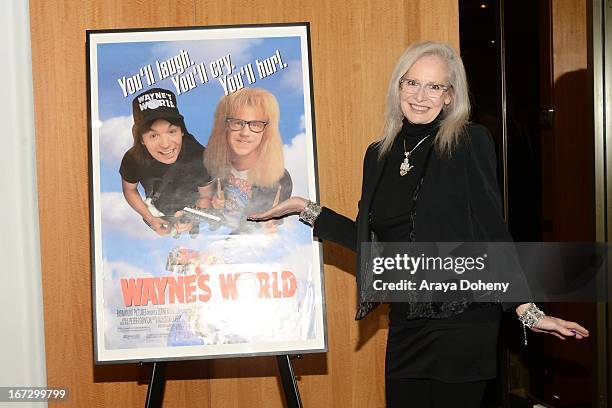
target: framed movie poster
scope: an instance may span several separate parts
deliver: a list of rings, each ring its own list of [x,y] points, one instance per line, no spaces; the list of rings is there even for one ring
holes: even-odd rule
[[[95,358],[97,363],[301,353],[326,350],[325,314],[320,244],[313,239],[312,230],[295,216],[263,222],[249,221],[247,215],[267,209],[293,195],[318,199],[308,24],[276,25],[207,27],[173,29],[92,31],[87,32],[90,138],[90,166]]]

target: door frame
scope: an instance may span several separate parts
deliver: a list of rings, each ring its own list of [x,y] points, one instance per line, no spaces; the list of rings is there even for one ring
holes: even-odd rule
[[[592,36],[591,52],[593,76],[594,126],[595,147],[596,235],[597,242],[607,242],[612,235],[612,91],[612,0],[590,0]],[[597,376],[594,399],[597,408],[612,407],[611,393],[612,387],[612,378],[610,374],[610,357],[612,353],[612,337],[610,331],[612,327],[612,315],[609,302],[599,302],[597,305],[595,349],[594,355],[604,358],[596,358]],[[608,289],[606,293],[612,293],[612,278],[603,276],[600,287]]]

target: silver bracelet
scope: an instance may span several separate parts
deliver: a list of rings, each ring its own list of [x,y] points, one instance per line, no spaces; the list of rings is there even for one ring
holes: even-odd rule
[[[300,212],[299,217],[302,221],[306,223],[312,227],[315,221],[321,212],[322,208],[314,202],[308,200],[306,204],[304,209]]]
[[[525,346],[527,346],[527,334],[526,330],[527,328],[531,329],[536,325],[545,314],[542,310],[541,310],[533,303],[529,303],[528,307],[518,318],[523,325],[524,341]]]

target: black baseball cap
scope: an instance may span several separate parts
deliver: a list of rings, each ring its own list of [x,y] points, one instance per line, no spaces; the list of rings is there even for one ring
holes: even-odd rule
[[[135,126],[140,126],[151,123],[158,119],[178,119],[183,120],[184,118],[179,112],[175,94],[171,91],[160,88],[152,88],[136,96],[133,101],[133,117]]]

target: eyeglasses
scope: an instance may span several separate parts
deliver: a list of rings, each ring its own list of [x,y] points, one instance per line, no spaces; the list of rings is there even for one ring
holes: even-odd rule
[[[422,84],[417,80],[405,78],[401,78],[399,82],[400,90],[408,94],[417,94],[422,87],[426,96],[432,98],[437,98],[441,97],[444,93],[448,91],[451,85],[447,85],[432,83]]]
[[[228,127],[233,131],[239,131],[243,129],[246,124],[253,133],[259,133],[263,132],[268,123],[269,122],[255,120],[251,121],[246,121],[241,119],[231,118],[227,118],[226,121]]]

